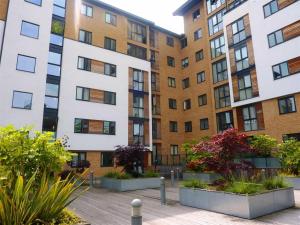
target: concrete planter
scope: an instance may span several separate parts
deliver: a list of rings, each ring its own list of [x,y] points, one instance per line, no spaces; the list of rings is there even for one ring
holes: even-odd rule
[[[291,184],[292,188],[293,186],[295,190],[300,190],[300,177],[285,177],[284,180],[290,184]]]
[[[200,180],[206,183],[210,184],[217,180],[221,178],[222,177],[218,174],[214,173],[198,173],[188,172],[184,172],[183,175],[183,180],[190,180],[195,179]]]
[[[225,214],[248,219],[252,219],[261,216],[295,206],[294,193],[293,188],[285,188],[259,194],[251,195],[242,195],[222,192],[188,188],[180,188],[179,198],[180,200],[180,204],[192,207]]]
[[[276,158],[268,157],[270,158],[249,158],[239,159],[235,159],[235,162],[238,163],[242,161],[242,160],[247,161],[253,164],[255,168],[260,169],[277,169],[281,168],[281,164],[280,159]]]
[[[128,191],[145,189],[158,188],[160,187],[160,178],[145,178],[131,179],[127,179],[121,180],[123,179],[118,179],[102,177],[101,180],[101,187],[110,189],[111,190],[123,192],[121,191]]]

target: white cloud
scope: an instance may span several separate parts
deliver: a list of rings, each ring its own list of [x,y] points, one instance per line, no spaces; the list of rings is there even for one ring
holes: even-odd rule
[[[179,34],[183,33],[184,29],[183,24],[183,18],[181,17],[171,15],[179,7],[188,0],[100,0],[108,4],[110,4],[116,7],[124,10],[149,20],[155,22],[155,24],[169,30]]]

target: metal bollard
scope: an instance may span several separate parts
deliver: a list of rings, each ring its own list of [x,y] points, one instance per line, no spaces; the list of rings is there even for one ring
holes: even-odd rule
[[[174,172],[175,171],[171,170],[171,185],[174,186]]]
[[[139,199],[135,199],[131,202],[132,210],[131,221],[131,225],[142,225],[142,212],[141,214],[142,201]]]
[[[177,182],[179,182],[179,178],[180,180],[179,175],[179,168],[177,166],[176,173]]]
[[[94,178],[93,171],[91,171],[89,175],[89,185],[91,189],[93,186],[93,182]]]
[[[166,178],[162,177],[160,179],[161,182],[160,187],[160,195],[161,205],[165,205],[166,203],[166,196],[165,183],[165,179]]]

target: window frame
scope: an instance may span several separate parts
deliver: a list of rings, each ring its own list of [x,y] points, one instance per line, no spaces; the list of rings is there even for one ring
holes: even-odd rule
[[[273,79],[276,80],[282,79],[283,78],[288,77],[292,75],[290,72],[290,70],[289,66],[288,61],[283,61],[285,62],[282,62],[272,66]],[[282,67],[280,67],[284,64],[285,64],[287,69],[288,74],[283,76],[282,73]],[[275,77],[274,70],[275,67],[278,67],[280,71],[280,77]]]
[[[172,77],[168,77],[168,87],[175,88],[176,88],[176,78]]]
[[[285,42],[286,41],[284,37],[283,31],[284,30],[280,29],[278,30],[277,30],[267,35],[268,43],[269,48],[272,48]],[[277,37],[276,33],[277,33],[280,32],[282,40],[280,43],[277,39]],[[271,45],[270,40],[271,35],[273,38],[274,36],[274,45]]]
[[[30,4],[37,5],[35,6],[40,6],[41,8],[42,4],[42,0],[40,0],[40,4],[37,4],[33,2],[30,0],[23,0],[26,2]]]
[[[78,39],[79,42],[87,44],[92,45],[93,41],[92,34],[92,32],[86,30],[80,29],[79,28],[78,36],[79,34]],[[80,32],[84,32],[84,40],[80,40]],[[86,41],[88,40],[87,35],[87,34],[90,35],[90,42]]]
[[[191,99],[185,99],[183,102],[183,110],[185,111],[190,110],[192,106]]]
[[[233,44],[237,44],[247,39],[246,35],[246,31],[245,26],[244,17],[242,17],[231,24],[232,30],[232,32]],[[235,33],[233,27],[233,26],[236,24],[237,31]],[[242,21],[243,27],[242,29],[241,29],[239,21]],[[238,40],[239,41],[235,42],[235,37],[238,36]],[[243,36],[241,34],[244,34],[244,39]]]
[[[209,122],[208,118],[203,118],[201,119],[200,120],[200,130],[208,130],[209,128]]]
[[[202,72],[199,72],[195,75],[197,75],[197,84],[198,84],[202,83],[206,81],[206,76],[205,71],[200,71]],[[199,79],[200,76],[201,79]]]
[[[171,56],[167,56],[167,65],[170,67],[175,67],[175,58]]]
[[[185,58],[181,60],[181,68],[184,69],[188,67],[189,65],[189,59],[190,58],[186,57]]]
[[[207,94],[201,94],[203,95],[199,95],[198,98],[198,106],[200,107],[204,106],[208,104],[207,99]]]
[[[17,56],[16,69],[18,71],[30,73],[34,74],[36,71],[36,64],[37,58],[35,57],[30,56],[22,54],[18,54]],[[33,71],[31,71],[23,69],[19,69],[18,66],[19,60],[19,56],[27,58],[34,59],[34,64]]]
[[[105,23],[108,24],[115,26],[117,26],[117,15],[110,12],[107,12],[106,10],[105,15]],[[115,17],[115,22],[110,22],[112,21],[111,18],[112,18]],[[110,21],[107,21],[107,15],[109,15]]]
[[[171,47],[174,47],[174,38],[170,36],[166,36],[166,44]],[[173,41],[170,41],[171,40]]]
[[[200,20],[201,15],[200,8],[199,8],[195,10],[192,15],[193,21],[194,22],[198,20],[199,18]]]
[[[222,59],[213,63],[212,62],[212,67],[213,83],[215,84],[223,81],[228,80],[228,67],[226,58],[225,58],[223,59]],[[225,78],[223,79],[219,79],[220,77]],[[219,71],[219,68],[221,68],[221,71]],[[217,80],[215,79],[216,77],[217,79]],[[225,67],[223,66],[226,65]],[[224,63],[225,61],[225,65]],[[216,71],[216,75],[215,73]]]
[[[297,111],[297,105],[296,100],[294,95],[288,95],[290,96],[286,96],[278,99],[278,104],[279,114],[282,115],[293,113],[296,113]],[[294,103],[295,109],[294,111],[289,110],[288,107],[288,99],[291,99],[292,98]],[[280,105],[280,101],[284,101],[286,108],[287,106],[287,110],[286,112],[282,112]]]
[[[223,31],[224,27],[223,26],[223,18],[225,11],[225,9],[222,9],[208,18],[208,28],[209,36],[212,36],[222,31]],[[214,29],[218,28],[217,29],[217,30]]]
[[[101,151],[100,160],[100,166],[101,168],[105,168],[114,167],[114,152],[112,151]],[[111,164],[107,165],[104,165],[104,160],[102,159],[104,159],[103,155],[106,154],[111,154],[112,158],[111,160]]]
[[[231,106],[230,91],[229,85],[227,84],[219,86],[214,89],[215,99],[215,108],[218,109],[225,108]],[[222,105],[221,102],[224,101],[224,106],[220,106]],[[222,97],[221,97],[220,93],[223,92]],[[218,96],[216,96],[216,95],[216,90],[218,94]],[[226,95],[227,94],[229,95]]]
[[[26,37],[32,38],[35,39],[39,39],[39,35],[40,25],[30,22],[23,20],[22,20],[21,24],[20,35]],[[36,37],[34,36],[27,35],[23,33],[22,34],[23,23],[25,23],[36,26],[37,28],[37,33]]]
[[[278,6],[278,2],[277,0],[273,0],[267,3],[268,4],[263,5],[263,9],[264,17],[265,19],[276,13],[280,10]],[[276,9],[277,7],[276,11],[272,12],[271,7],[272,2],[275,2],[276,4]],[[268,14],[267,16],[266,13],[265,9],[268,5],[270,12],[269,16]]]
[[[169,121],[169,132],[173,133],[177,133],[178,131],[178,122],[176,121]]]
[[[105,36],[104,39],[104,49],[112,51],[115,51],[116,53],[117,47],[117,43],[116,39],[113,39],[109,37]],[[109,46],[106,45],[109,44]]]
[[[170,152],[171,150],[170,155],[173,156],[178,156],[179,154],[179,146],[177,145],[171,144],[170,147]]]
[[[194,41],[197,41],[203,37],[203,35],[202,28],[197,29],[194,33]]]
[[[81,15],[83,15],[90,18],[93,18],[94,10],[92,6],[84,3],[81,3],[81,8],[80,9]],[[92,13],[91,15],[88,15],[87,11],[88,13],[88,8],[90,8]],[[86,7],[85,8],[84,14],[82,11],[82,7]]]
[[[169,105],[169,109],[177,110],[177,100],[172,98],[169,98],[168,101]]]
[[[185,124],[184,125],[185,129],[184,128],[185,132],[185,133],[189,133],[193,132],[192,125],[192,121],[187,121],[183,123]]]
[[[214,59],[224,55],[225,53],[226,55],[225,45],[225,41],[224,34],[221,35],[211,40],[210,41],[210,47],[211,55],[211,59]],[[212,43],[213,45],[215,47],[212,47]],[[223,45],[222,43],[223,41]],[[217,46],[219,47],[216,47]]]
[[[202,48],[201,50],[200,50],[196,52],[195,53],[195,61],[198,62],[204,59],[204,52]]]
[[[217,130],[218,132],[222,132],[230,128],[232,128],[234,127],[234,123],[233,112],[231,111],[223,111],[225,112],[220,112],[216,114]],[[230,119],[229,124],[227,120],[228,117]],[[221,121],[224,119],[225,117],[225,121]],[[218,123],[221,122],[222,124]],[[219,126],[222,125],[222,127]]]
[[[248,74],[244,74],[240,76],[238,76],[238,86],[239,96],[239,100],[241,100],[241,101],[253,98],[253,91],[251,75],[250,73],[246,73]],[[245,77],[248,76],[249,76],[250,80],[250,86],[248,86],[246,87]],[[241,99],[241,92],[244,92],[246,98]],[[252,95],[248,96],[247,92],[248,94],[247,90],[251,90],[251,94]],[[240,85],[240,80],[242,80],[244,88],[243,86],[243,89]]]
[[[139,95],[134,95],[133,93],[133,103],[132,107],[133,113],[133,117],[140,118],[144,118],[145,116],[145,102],[144,97]],[[136,99],[140,100],[137,102],[139,103],[137,106],[135,103],[135,99]],[[141,98],[143,100],[140,102]],[[141,102],[142,102],[142,105],[140,105]]]
[[[243,121],[244,127],[244,131],[247,132],[255,131],[259,130],[259,126],[257,112],[255,105],[250,105],[242,108]],[[255,117],[252,117],[251,114],[251,109],[254,109],[255,111]],[[245,115],[245,111],[243,110],[247,110],[248,117],[246,120],[244,116]],[[247,121],[249,126],[250,124],[250,130],[246,129],[246,125]],[[256,130],[253,124],[254,120],[256,124]]]
[[[186,79],[185,77],[182,81],[182,88],[185,89],[189,88],[190,86],[190,80],[188,76]]]
[[[12,104],[11,107],[15,109],[21,109],[28,110],[32,110],[33,94],[34,93],[28,92],[13,90],[12,100]],[[30,108],[27,108],[14,106],[15,93],[29,94],[31,97]]]

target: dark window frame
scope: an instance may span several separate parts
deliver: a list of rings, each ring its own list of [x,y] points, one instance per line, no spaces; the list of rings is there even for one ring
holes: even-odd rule
[[[22,54],[18,54],[17,56],[16,69],[18,71],[26,72],[31,73],[33,73],[33,75],[36,71],[36,64],[37,58],[35,57],[30,56]],[[34,59],[34,66],[33,71],[24,70],[22,69],[18,69],[19,57],[19,56],[29,58]]]
[[[41,25],[37,24],[23,20],[22,19],[21,26],[20,35],[26,37],[32,38],[35,39],[39,39],[39,34],[40,26]],[[25,23],[36,26],[38,28],[37,31],[37,37],[30,36],[22,33],[22,29],[23,23]]]
[[[224,55],[226,53],[225,46],[225,40],[224,35],[221,35],[211,40],[210,41],[210,47],[211,55],[211,59],[214,59]],[[214,47],[212,47],[212,42],[213,44]],[[223,44],[221,43],[224,42]],[[219,47],[216,47],[217,46]]]
[[[280,29],[278,30],[277,30],[267,35],[268,43],[269,48],[272,48],[285,42],[286,41],[284,37],[283,31],[284,30]],[[279,39],[278,41],[277,38],[276,32],[277,33],[280,32],[281,34],[282,41],[280,43]],[[270,37],[273,37],[274,39],[274,45],[271,45],[270,41]]]
[[[279,114],[282,115],[293,113],[296,113],[297,111],[297,105],[296,100],[294,95],[288,95],[290,96],[286,96],[278,99],[278,104]],[[285,105],[288,106],[288,99],[290,99],[293,98],[293,102],[294,102],[295,109],[294,111],[290,110],[289,109],[287,106],[287,110],[286,112],[282,112],[280,105],[280,101],[284,101]]]
[[[114,152],[110,151],[101,151],[100,158],[100,167],[104,168],[113,167],[114,165]],[[104,159],[103,155],[105,154],[111,154],[112,157],[111,162],[110,164],[104,164]]]
[[[94,13],[94,9],[93,6],[83,3],[81,3],[81,6],[80,11],[81,15],[83,15],[90,18],[93,18]],[[88,12],[88,8],[91,8],[92,10],[92,14],[90,17],[87,12]],[[82,11],[82,6],[85,6],[85,11],[83,14]]]
[[[19,91],[15,90],[13,91],[12,100],[12,105],[11,107],[15,109],[19,109],[32,110],[32,109],[33,93],[29,92]],[[18,107],[14,106],[14,103],[15,93],[29,94],[31,95],[31,99],[30,108]]]
[[[176,78],[172,77],[168,77],[168,87],[175,88],[176,88]]]
[[[242,110],[243,119],[244,127],[244,131],[247,132],[259,130],[259,126],[257,112],[255,105],[248,105],[250,106],[243,107]],[[252,117],[251,114],[251,109],[254,109],[255,111],[255,117]],[[244,117],[245,113],[244,109],[245,110],[247,110],[248,119]],[[250,124],[250,129],[248,129],[246,130],[246,124],[247,122],[249,126]],[[256,128],[255,130],[255,126],[252,124],[256,124]]]
[[[230,91],[229,85],[227,84],[219,86],[214,89],[215,97],[215,107],[216,109],[225,108],[231,106]],[[222,105],[221,102],[224,101],[224,106],[220,106]],[[216,95],[216,91],[218,92],[218,96],[217,96]],[[222,95],[219,93],[223,92],[223,94]],[[217,97],[218,97],[218,101],[217,102]],[[227,89],[229,90],[226,90]],[[226,95],[227,94],[229,95]]]
[[[280,9],[279,9],[277,0],[273,0],[269,2],[263,6],[264,18],[270,17],[272,15],[278,12]],[[271,5],[274,1],[276,4],[276,9],[277,7],[276,11],[272,12],[271,7]],[[269,8],[270,10],[270,14],[268,15],[266,15],[266,13],[265,9],[267,6],[271,8]]]
[[[184,124],[185,129],[185,133],[188,133],[192,132],[193,128],[192,130],[192,121],[186,121]]]
[[[190,86],[190,80],[188,77],[182,80],[182,88],[185,89],[189,88]]]
[[[87,44],[92,45],[93,41],[92,34],[92,32],[86,30],[80,29],[79,28],[78,36],[78,40],[79,42]],[[80,32],[84,32],[84,40],[80,40]],[[89,38],[86,37],[89,36],[90,36],[90,41]]]
[[[103,132],[101,133],[89,133],[88,131],[89,129],[89,122],[92,120],[88,119],[76,118],[74,120],[74,133],[79,134],[91,134],[108,135],[116,135],[116,122],[114,121],[98,120],[100,123],[100,121],[103,122],[103,127],[102,127]],[[76,120],[80,120],[81,126],[81,132],[77,132],[76,129]],[[105,130],[105,123],[109,123],[109,128],[109,133],[104,132]],[[87,127],[83,127],[84,122]],[[83,130],[84,128],[87,132],[84,132]],[[113,132],[110,132],[111,131],[110,129],[112,129]],[[113,125],[113,127],[110,126]]]
[[[167,56],[167,65],[171,67],[175,67],[175,58],[170,56]]]
[[[169,132],[176,133],[178,132],[178,122],[176,121],[169,121]]]
[[[200,71],[202,72],[199,72],[195,75],[197,75],[197,84],[198,84],[202,83],[206,81],[206,76],[205,71]],[[199,78],[200,76],[200,80]]]
[[[192,15],[193,18],[193,22],[197,21],[201,16],[200,8],[199,8],[195,10]]]
[[[183,110],[186,111],[191,109],[192,105],[191,99],[185,99],[183,102]]]
[[[212,62],[212,67],[213,83],[215,84],[222,81],[227,80],[228,80],[228,70],[227,61],[225,57],[224,59],[222,59],[213,63]],[[221,68],[220,72],[219,69],[219,68]],[[224,64],[224,61],[226,63]],[[226,65],[227,66],[223,66],[225,65]],[[215,73],[216,71],[216,75]],[[219,79],[220,78],[222,79]]]
[[[174,38],[170,36],[166,36],[166,44],[171,47],[174,47]]]
[[[200,50],[195,53],[195,61],[198,62],[204,59],[204,53],[203,49]]]
[[[117,26],[117,15],[110,12],[107,12],[106,10],[105,15],[105,23],[108,24],[115,26]],[[111,18],[112,18],[115,17],[115,22],[110,22],[112,21]],[[109,15],[110,19],[108,22],[107,18],[107,15]]]
[[[200,120],[200,130],[208,130],[209,128],[209,122],[208,118],[203,118],[201,119]]]
[[[248,37],[246,37],[246,33],[245,26],[244,17],[242,17],[231,24],[232,30],[233,44],[237,44],[243,41]],[[235,33],[233,27],[234,25],[235,24],[236,24],[237,30]],[[236,43],[235,39],[236,41],[235,37],[238,37],[238,41]],[[240,27],[240,23],[242,20],[242,28]]]
[[[253,89],[252,85],[251,74],[249,73],[247,74],[245,74],[238,76],[238,83],[239,99],[241,100],[245,100],[253,98]],[[249,76],[250,78],[250,86],[246,86],[245,79],[246,76]],[[241,92],[244,92],[246,97],[247,98],[241,98]],[[251,94],[252,95],[248,96],[247,92],[248,94],[247,90],[251,90]],[[240,82],[241,79],[243,83],[243,87],[241,87]]]
[[[105,36],[104,39],[104,49],[112,51],[116,51],[117,47],[117,43],[116,39],[113,39],[109,37]]]
[[[197,29],[194,33],[194,41],[200,40],[203,36],[203,33],[202,28]]]
[[[208,104],[207,99],[207,94],[201,94],[203,95],[199,95],[198,98],[198,105],[199,107],[204,106]]]
[[[173,109],[176,110],[177,108],[177,100],[172,98],[169,98],[168,101],[169,105],[169,109]]]
[[[40,0],[40,4],[37,4],[29,0],[24,0],[25,2],[38,6],[40,6],[41,8],[42,4],[42,0]]]
[[[291,74],[290,71],[288,61],[283,61],[285,62],[282,62],[272,66],[273,78],[275,80],[281,79],[287,77],[288,77],[294,74]],[[287,69],[288,74],[283,76],[282,73],[282,67],[280,67],[284,64],[285,64]],[[275,76],[275,70],[274,72],[275,67],[278,67],[280,72],[280,76]]]

